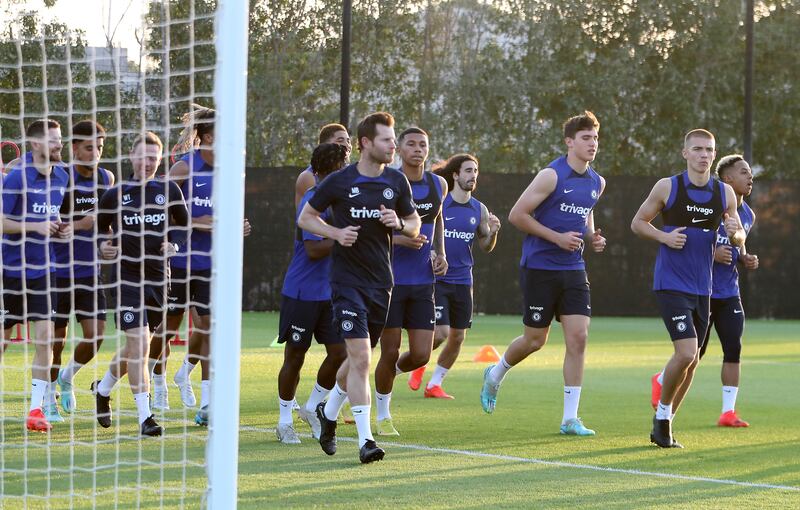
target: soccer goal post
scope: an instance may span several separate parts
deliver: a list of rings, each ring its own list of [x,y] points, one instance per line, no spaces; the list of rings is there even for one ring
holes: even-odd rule
[[[212,301],[215,305],[211,328],[212,406],[208,458],[210,509],[234,509],[237,502],[238,446],[239,418],[243,250],[242,221],[244,213],[245,149],[246,124],[248,4],[247,0],[221,0],[218,5],[216,24],[217,71],[215,77],[215,100],[218,110],[215,142],[217,155],[214,187],[217,198],[216,202],[213,253]]]

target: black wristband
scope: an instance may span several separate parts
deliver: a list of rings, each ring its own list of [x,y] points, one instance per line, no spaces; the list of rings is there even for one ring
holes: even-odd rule
[[[398,217],[399,223],[399,228],[395,230],[399,231],[397,232],[401,232],[403,231],[405,227],[405,223],[403,219],[403,218]]]

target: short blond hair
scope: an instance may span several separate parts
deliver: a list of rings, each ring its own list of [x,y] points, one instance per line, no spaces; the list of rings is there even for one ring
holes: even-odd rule
[[[704,129],[696,128],[698,129],[693,129],[688,132],[685,136],[684,141],[684,146],[686,145],[691,137],[698,137],[708,139],[715,141],[715,136],[709,131]]]
[[[133,152],[139,144],[151,145],[155,145],[159,147],[159,151],[162,152],[163,150],[163,144],[161,140],[158,135],[151,131],[148,131],[144,133],[137,136],[134,140],[131,147],[131,152]]]

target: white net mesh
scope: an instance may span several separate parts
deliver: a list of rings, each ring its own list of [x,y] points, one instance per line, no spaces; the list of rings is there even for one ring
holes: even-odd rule
[[[192,103],[214,108],[215,31],[216,2],[205,0],[177,0],[143,3],[141,15],[130,16],[132,1],[60,2],[82,11],[83,24],[67,26],[46,10],[26,12],[19,2],[0,2],[4,26],[0,39],[0,159],[3,170],[3,261],[2,314],[4,334],[0,378],[0,508],[182,508],[199,506],[207,487],[205,453],[208,429],[199,425],[209,416],[209,369],[197,362],[208,360],[210,274],[210,242],[195,240],[195,233],[205,228],[180,227],[179,210],[210,226],[213,155],[213,116],[209,146],[197,147],[206,128],[198,120],[187,146],[177,147],[184,124],[183,114],[193,111]],[[147,172],[146,152],[131,152],[133,141],[150,130],[163,140],[163,162],[152,185],[131,184],[135,172]],[[167,367],[157,364],[158,340],[150,363],[134,339],[149,338],[135,333],[154,329],[156,321],[172,340]],[[144,367],[140,378],[123,378],[110,390],[111,425],[106,429],[97,418],[98,399],[90,388],[98,380],[101,396],[108,388],[108,370],[113,365],[112,375]],[[167,296],[168,260],[160,251],[162,242],[177,243],[183,264],[172,258],[173,290]],[[131,25],[140,45],[126,48],[112,47],[117,29]],[[149,409],[164,433],[157,437],[142,437],[142,408]],[[94,23],[105,27],[106,46],[91,38]],[[41,118],[58,121],[60,129],[45,124],[40,133],[30,125]],[[97,122],[106,130],[103,138],[94,127],[86,137],[79,132]],[[91,154],[102,137],[103,146],[99,161],[93,162]],[[135,394],[150,393],[146,405],[133,399]],[[180,188],[185,196],[177,201],[170,190]],[[106,294],[107,306],[96,298],[98,290]],[[196,402],[192,404],[187,387],[194,388]],[[191,385],[174,386],[175,376]],[[111,364],[118,350],[123,364]],[[197,364],[191,374],[184,358]],[[103,248],[116,253],[103,260]],[[151,246],[157,236],[159,248],[154,252]],[[32,413],[41,408],[43,419]]]

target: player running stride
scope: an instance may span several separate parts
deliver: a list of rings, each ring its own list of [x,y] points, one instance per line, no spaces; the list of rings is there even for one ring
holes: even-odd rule
[[[484,412],[494,412],[497,393],[505,375],[510,369],[544,346],[547,341],[552,319],[556,317],[562,324],[566,349],[563,367],[564,385],[563,415],[560,429],[561,435],[592,436],[596,432],[585,427],[578,415],[584,368],[584,359],[591,314],[590,289],[583,258],[584,239],[591,243],[593,250],[599,253],[605,249],[606,240],[594,226],[593,209],[605,189],[605,180],[589,166],[597,154],[599,122],[591,112],[587,112],[569,119],[563,124],[563,136],[568,149],[567,155],[558,158],[537,174],[510,212],[509,221],[527,235],[523,243],[520,283],[524,298],[523,322],[525,326],[524,334],[513,341],[497,364],[486,369],[480,397]]]
[[[330,282],[331,252],[334,241],[298,229],[294,243],[294,254],[287,270],[282,289],[278,343],[285,343],[283,364],[278,374],[279,408],[279,420],[276,432],[278,440],[285,444],[298,444],[300,441],[294,428],[292,410],[299,378],[312,337],[325,346],[326,356],[319,368],[315,385],[305,405],[298,410],[299,417],[311,427],[313,437],[319,440],[321,424],[316,414],[316,408],[335,386],[337,372],[347,355],[343,338],[338,334],[333,323]],[[324,143],[316,147],[311,157],[311,166],[319,182],[323,181],[330,173],[344,167],[347,154],[346,147],[333,143]],[[314,194],[314,187],[304,194],[297,211],[298,216],[305,204]],[[323,221],[328,219],[328,214],[322,214]]]
[[[446,341],[438,358],[434,372],[424,391],[424,398],[454,399],[442,389],[443,380],[457,359],[466,335],[466,330],[471,327],[473,312],[473,280],[472,269],[474,264],[472,247],[476,237],[481,248],[487,254],[494,249],[501,224],[497,216],[489,212],[486,206],[472,196],[477,184],[478,172],[478,159],[471,154],[459,154],[451,157],[433,171],[445,179],[451,191],[444,200],[442,213],[444,224],[445,249],[448,257],[448,269],[446,275],[436,276],[435,291],[435,311],[434,350]],[[411,372],[408,383],[410,388],[415,391],[420,388],[426,366]]]
[[[691,384],[699,358],[699,341],[706,336],[709,318],[709,301],[712,290],[712,269],[717,232],[721,222],[732,245],[743,246],[745,238],[736,210],[737,202],[734,191],[729,185],[711,178],[711,166],[716,155],[714,135],[705,130],[695,129],[686,134],[682,153],[688,168],[678,175],[658,180],[632,220],[631,230],[640,237],[660,243],[655,265],[653,286],[664,323],[672,340],[674,353],[664,369],[663,388],[653,421],[650,441],[663,448],[683,448],[672,436],[672,420]],[[651,222],[660,213],[663,219],[664,229],[657,229]]]
[[[25,427],[30,431],[46,432],[52,429],[42,410],[45,395],[50,385],[54,332],[54,304],[50,298],[50,289],[54,288],[55,278],[53,272],[55,260],[51,242],[53,238],[69,239],[72,234],[72,225],[60,223],[59,213],[68,181],[68,174],[60,164],[62,147],[61,128],[58,122],[48,119],[34,121],[27,127],[25,135],[31,147],[31,157],[19,162],[3,179],[2,198],[2,305],[0,309],[0,320],[3,330],[1,356],[7,340],[11,338],[13,326],[29,321],[34,322],[34,352],[31,370],[31,401]]]
[[[316,410],[321,423],[320,444],[328,455],[336,453],[336,420],[345,398],[349,397],[358,432],[361,463],[367,463],[383,459],[384,451],[376,445],[371,431],[369,374],[372,349],[378,342],[386,320],[393,282],[391,259],[392,233],[396,231],[412,238],[419,236],[420,220],[413,203],[409,182],[401,172],[384,166],[393,160],[396,148],[393,116],[380,111],[363,118],[357,129],[361,160],[331,175],[317,187],[315,194],[304,207],[298,219],[300,229],[337,241],[332,250],[331,284],[334,320],[346,343],[347,359],[337,375],[337,386],[326,403],[321,403]],[[332,211],[332,224],[327,223],[320,217],[329,206]]]
[[[103,341],[106,318],[106,295],[97,253],[95,228],[96,206],[100,198],[114,183],[114,174],[98,165],[102,155],[106,133],[102,125],[90,120],[83,120],[73,125],[72,140],[73,164],[69,170],[70,180],[61,209],[61,220],[73,224],[74,236],[71,243],[55,242],[57,288],[55,329],[54,368],[55,376],[50,375],[60,388],[61,406],[65,413],[71,413],[77,408],[72,379],[82,367],[94,358]],[[61,353],[66,339],[70,317],[73,312],[82,329],[83,337],[75,348],[72,359],[60,371]],[[64,420],[58,413],[53,391],[50,404],[44,409],[49,422]]]
[[[447,273],[447,263],[441,214],[441,207],[448,190],[446,181],[441,177],[425,170],[425,164],[429,151],[429,137],[425,131],[414,126],[400,133],[398,150],[402,163],[401,170],[410,182],[415,206],[422,223],[419,236],[412,239],[397,233],[393,238],[392,268],[395,281],[385,329],[381,337],[381,354],[375,370],[376,428],[377,435],[399,435],[391,420],[390,405],[394,380],[397,375],[417,369],[429,360],[433,343],[433,332],[435,324],[434,292],[433,285],[436,276]],[[401,328],[405,328],[408,335],[409,351],[400,354],[401,340]]]
[[[138,413],[141,435],[160,436],[163,430],[150,412],[147,361],[151,332],[161,323],[169,281],[169,258],[178,252],[178,241],[183,241],[188,220],[188,212],[180,188],[173,182],[152,179],[161,163],[163,146],[158,136],[150,131],[134,140],[130,155],[133,166],[133,176],[107,191],[99,201],[97,222],[102,256],[106,260],[120,260],[117,327],[125,332],[126,343],[115,356],[102,380],[94,382],[91,388],[96,398],[96,416],[99,424],[105,428],[111,427],[112,417],[109,395],[118,380],[126,371]]]
[[[722,224],[718,231],[714,257],[709,325],[699,353],[699,358],[702,359],[708,346],[713,325],[719,337],[723,352],[723,362],[721,371],[722,387],[722,409],[717,426],[726,427],[748,427],[749,423],[741,419],[736,412],[736,402],[738,394],[740,375],[740,359],[745,321],[745,314],[740,295],[738,265],[750,270],[757,269],[759,261],[757,255],[746,253],[744,247],[732,247]],[[716,174],[719,179],[732,187],[737,199],[737,211],[747,236],[755,221],[755,213],[743,199],[751,194],[753,181],[752,172],[748,164],[741,155],[729,155],[720,159],[716,168]],[[663,376],[663,371],[653,377],[652,405],[655,410],[660,399]]]

